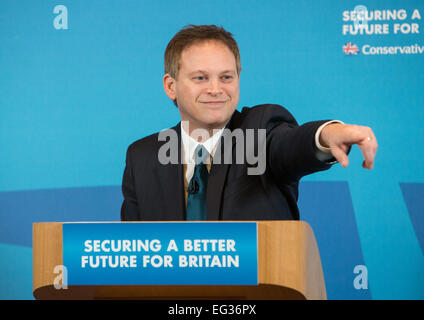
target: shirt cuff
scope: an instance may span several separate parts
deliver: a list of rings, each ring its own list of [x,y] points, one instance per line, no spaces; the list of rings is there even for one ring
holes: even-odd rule
[[[317,131],[315,135],[315,143],[318,149],[316,155],[319,160],[331,164],[337,163],[337,161],[329,161],[335,159],[331,153],[331,149],[323,146],[320,144],[319,139],[321,132],[324,128],[326,126],[329,124],[334,123],[339,123],[344,124],[344,122],[337,120],[333,120],[325,123],[320,126]]]

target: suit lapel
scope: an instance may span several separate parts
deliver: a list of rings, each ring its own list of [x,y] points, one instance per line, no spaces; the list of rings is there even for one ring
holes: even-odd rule
[[[227,125],[226,128],[231,130],[224,130],[223,135],[222,135],[214,157],[212,163],[208,180],[207,197],[207,220],[218,220],[223,217],[220,217],[221,207],[224,187],[230,164],[224,163],[225,155],[232,155],[233,147],[235,142],[234,138],[230,143],[224,143],[226,135],[230,134],[227,140],[231,138],[231,131],[234,115],[238,113],[236,110],[232,118]],[[220,156],[216,156],[218,152],[221,152]]]
[[[162,206],[166,211],[165,215],[168,220],[185,220],[186,215],[184,190],[183,167],[181,153],[181,140],[180,123],[178,125],[170,129],[176,131],[178,138],[178,164],[171,164],[163,165],[159,164],[160,168],[157,168],[157,173],[164,191],[164,198],[158,201],[163,201]]]

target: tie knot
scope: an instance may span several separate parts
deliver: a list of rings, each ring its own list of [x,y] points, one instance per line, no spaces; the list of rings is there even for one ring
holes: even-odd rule
[[[209,153],[203,145],[199,144],[195,150],[194,156],[195,164],[200,164],[200,163],[204,164],[206,163],[209,156]]]

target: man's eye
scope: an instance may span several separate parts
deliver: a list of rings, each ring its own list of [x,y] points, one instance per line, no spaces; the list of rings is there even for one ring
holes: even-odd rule
[[[205,77],[203,76],[196,76],[198,77],[194,77],[193,79],[201,81],[205,80]]]
[[[222,78],[225,80],[229,80],[233,79],[233,77],[229,75],[224,75]]]

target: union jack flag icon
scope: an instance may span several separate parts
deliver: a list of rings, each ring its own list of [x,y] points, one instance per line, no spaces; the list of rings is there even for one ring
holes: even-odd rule
[[[357,55],[359,51],[358,46],[355,44],[351,44],[351,42],[349,42],[343,46],[343,50],[346,55],[348,55],[352,54]]]

